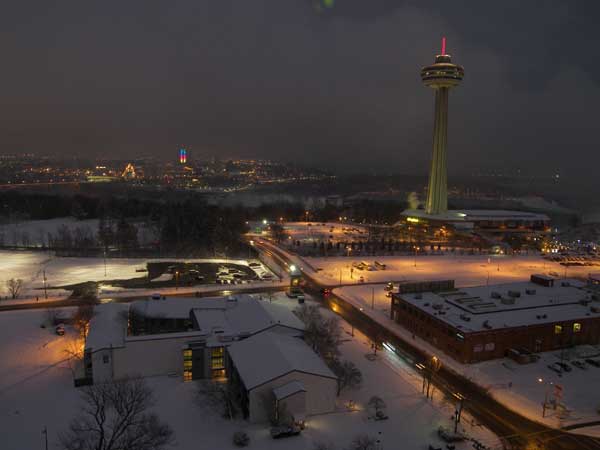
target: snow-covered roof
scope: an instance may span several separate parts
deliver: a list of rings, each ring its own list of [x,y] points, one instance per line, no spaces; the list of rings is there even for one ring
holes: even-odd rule
[[[304,324],[285,306],[263,300],[258,300],[247,295],[238,295],[233,297],[223,298],[219,308],[214,302],[207,307],[201,306],[194,309],[193,314],[199,328],[208,331],[216,327],[222,328],[224,333],[228,333],[236,335],[251,335],[278,325],[304,331]]]
[[[556,322],[594,318],[600,319],[600,310],[600,301],[594,300],[582,282],[575,280],[556,280],[554,287],[547,287],[531,282],[510,283],[486,286],[466,287],[453,291],[435,293],[431,292],[398,295],[405,301],[444,322],[466,333],[476,332],[494,329],[536,325]]]
[[[108,303],[95,306],[94,313],[89,325],[89,331],[86,339],[85,348],[94,351],[105,348],[116,347],[120,347],[124,345],[124,341],[127,334],[127,321],[126,314],[129,309],[130,305],[122,303]]]
[[[306,390],[303,383],[296,380],[292,381],[274,389],[273,388],[273,392],[277,400],[281,400],[299,392],[306,392]]]
[[[131,310],[146,317],[177,319],[185,319],[190,317],[191,310],[202,305],[209,305],[213,303],[214,297],[206,298],[184,297],[169,297],[165,299],[155,300],[139,300],[131,303]]]
[[[193,315],[198,329],[208,335],[217,330],[222,334],[232,336],[254,334],[272,327],[278,325],[304,331],[304,324],[292,312],[289,308],[279,304],[257,299],[246,294],[237,294],[225,297],[216,297],[196,298],[174,297],[158,300],[142,300],[131,303],[132,310],[146,317],[177,319],[186,319]]]
[[[257,334],[244,340],[233,343],[227,350],[245,386],[249,390],[287,374],[296,371],[336,379],[334,375],[319,356],[301,339],[276,333],[267,332]]]

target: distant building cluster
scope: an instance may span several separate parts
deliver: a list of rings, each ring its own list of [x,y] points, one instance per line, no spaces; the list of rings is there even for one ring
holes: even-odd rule
[[[285,183],[301,181],[327,179],[330,175],[315,169],[309,169],[267,160],[241,159],[231,159],[221,160],[213,159],[203,160],[196,158],[188,148],[179,148],[171,160],[166,161],[153,158],[113,159],[89,160],[78,158],[69,159],[54,157],[36,156],[31,154],[7,156],[0,157],[0,186],[22,186],[46,184],[105,183],[120,183],[125,182],[143,186],[165,186],[177,188],[222,191],[234,191],[243,190],[262,184]]]

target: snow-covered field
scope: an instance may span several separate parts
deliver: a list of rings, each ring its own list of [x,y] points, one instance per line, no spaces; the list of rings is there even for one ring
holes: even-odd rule
[[[590,271],[590,267],[574,266],[567,269],[558,263],[547,261],[539,256],[511,256],[501,255],[495,256],[441,255],[439,256],[411,256],[367,257],[359,259],[344,257],[320,258],[306,258],[306,261],[319,270],[315,276],[325,284],[336,285],[340,283],[340,276],[343,283],[357,283],[361,275],[365,282],[382,283],[392,281],[410,281],[453,279],[459,287],[491,284],[528,280],[532,273],[554,273],[562,278],[566,273],[568,277],[587,277]],[[352,263],[363,260],[372,265],[375,260],[387,265],[386,270],[364,270],[352,269]]]
[[[48,234],[57,235],[60,227],[64,226],[68,228],[73,236],[76,228],[88,229],[92,236],[96,236],[98,229],[98,219],[78,220],[73,217],[64,217],[46,220],[36,220],[16,222],[4,224],[0,224],[0,240],[4,245],[29,246],[40,246],[47,245],[48,241]],[[148,226],[145,222],[134,222],[132,223],[137,227],[138,233],[137,235],[139,244],[146,244],[156,240],[156,231]]]
[[[178,378],[154,377],[147,380],[154,391],[157,400],[156,409],[160,417],[174,428],[177,449],[235,449],[230,439],[234,431],[245,430],[251,437],[251,448],[264,449],[311,450],[316,442],[333,442],[337,449],[344,448],[354,436],[360,433],[370,434],[381,441],[381,448],[397,448],[426,449],[430,442],[441,445],[434,434],[439,425],[450,426],[454,406],[436,395],[434,401],[424,399],[420,391],[420,380],[394,355],[382,351],[374,362],[364,357],[370,351],[367,339],[357,333],[352,338],[347,324],[343,323],[347,339],[342,346],[343,358],[353,361],[363,371],[364,383],[360,390],[344,392],[340,398],[338,411],[328,415],[309,417],[307,429],[298,437],[279,440],[270,439],[267,426],[249,424],[243,421],[230,422],[223,419],[196,400],[196,388],[194,383],[184,383]],[[54,448],[58,434],[77,413],[80,403],[77,389],[73,387],[71,373],[67,362],[62,362],[72,331],[68,329],[65,337],[54,336],[49,330],[38,328],[44,316],[44,311],[0,312],[0,426],[1,446],[2,450],[15,450],[43,448],[42,428],[48,427],[49,447]],[[386,401],[389,420],[376,422],[369,420],[364,406],[372,395],[378,395]],[[487,445],[497,445],[497,440],[491,433],[472,421],[468,416],[463,416],[462,427],[473,436]],[[361,410],[350,413],[344,406],[348,399],[353,399]],[[280,293],[273,301],[284,302],[292,308],[296,304]],[[472,447],[466,443],[456,447],[463,450]]]
[[[157,260],[139,258],[117,259],[90,258],[57,257],[41,252],[15,251],[0,251],[0,296],[4,297],[9,295],[6,285],[6,281],[12,278],[23,280],[23,287],[20,299],[29,299],[42,298],[44,294],[42,289],[44,285],[43,275],[45,270],[47,287],[52,287],[75,284],[88,281],[121,280],[145,276],[145,272],[136,272],[136,269],[145,269],[147,262]],[[233,263],[243,265],[248,265],[248,261],[244,260],[218,259],[188,259],[180,261],[192,262]],[[48,292],[51,297],[63,297],[69,294],[65,291],[52,289]],[[262,267],[256,271],[259,276],[263,276],[269,270]],[[106,291],[110,294],[123,289],[106,287]],[[179,261],[168,257],[167,261]]]

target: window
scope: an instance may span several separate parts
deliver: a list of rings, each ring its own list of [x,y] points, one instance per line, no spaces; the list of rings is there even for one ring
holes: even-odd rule
[[[575,333],[579,333],[581,330],[581,324],[579,323],[573,323],[573,332]]]
[[[191,381],[192,379],[192,350],[190,349],[187,349],[183,350],[183,380],[186,381]]]
[[[554,328],[554,333],[557,334],[557,335],[562,333],[562,326],[560,325],[555,325]]]
[[[106,364],[109,362],[109,356],[107,355],[103,355],[103,363]]]
[[[220,369],[224,367],[224,358],[222,357],[218,358],[212,358],[211,361],[211,368],[214,369]]]

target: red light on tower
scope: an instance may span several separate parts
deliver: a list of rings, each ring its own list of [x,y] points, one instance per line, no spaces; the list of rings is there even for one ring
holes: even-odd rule
[[[444,37],[442,37],[442,42],[441,55],[445,55],[446,53],[446,38]]]
[[[187,161],[187,153],[186,149],[182,148],[179,151],[179,160],[180,164],[185,164]]]

